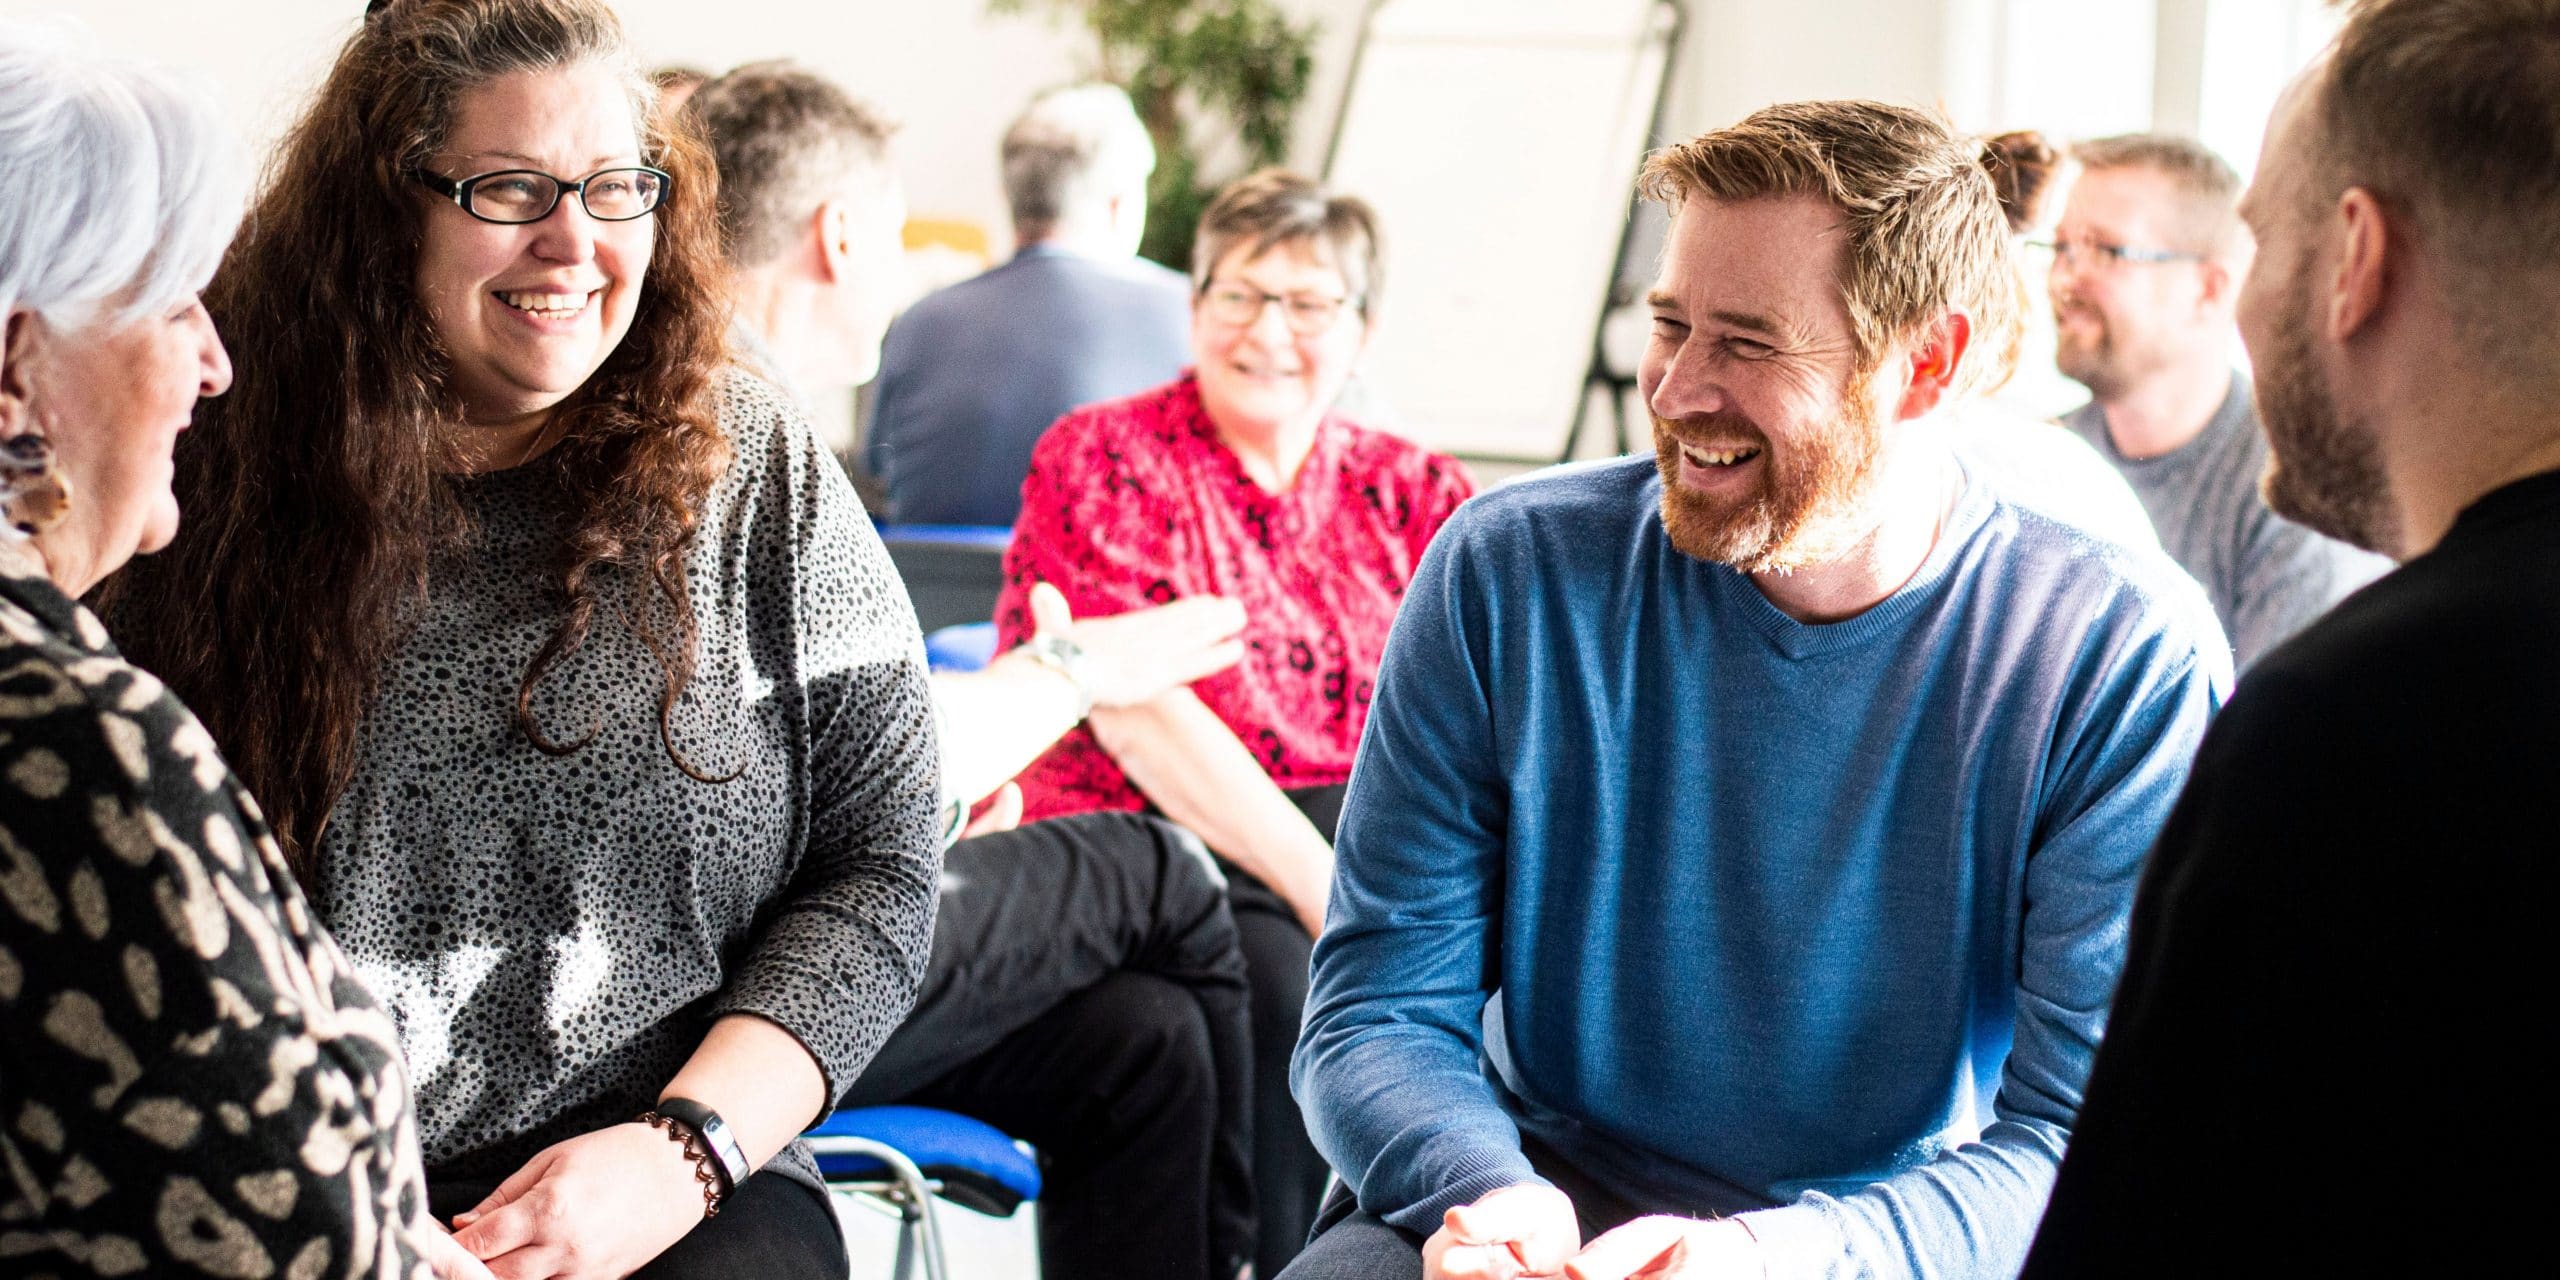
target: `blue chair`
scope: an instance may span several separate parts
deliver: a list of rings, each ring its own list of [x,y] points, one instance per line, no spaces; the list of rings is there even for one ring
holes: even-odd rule
[[[942,627],[926,634],[924,641],[929,667],[932,671],[973,672],[983,669],[994,657],[999,632],[993,622],[976,622]]]
[[[909,1280],[920,1259],[925,1280],[950,1280],[934,1201],[938,1197],[992,1217],[1007,1218],[1040,1193],[1041,1177],[1036,1161],[998,1128],[953,1112],[914,1106],[880,1106],[838,1110],[805,1135],[816,1153],[820,1171],[832,1189],[887,1204],[901,1221],[893,1280]]]
[[[990,620],[1003,582],[1002,561],[1011,537],[1011,528],[997,526],[885,525],[878,529],[882,542],[908,591],[924,630],[931,632],[947,626]]]

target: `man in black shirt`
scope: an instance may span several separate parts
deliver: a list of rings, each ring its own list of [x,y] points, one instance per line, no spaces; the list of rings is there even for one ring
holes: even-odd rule
[[[2273,457],[2265,492],[2279,514],[2404,562],[2253,668],[2213,728],[2146,872],[2133,917],[2128,964],[2072,1143],[2025,1276],[2467,1274],[2518,1249],[2553,1149],[2540,1036],[2550,1008],[2553,802],[2560,789],[2560,275],[2560,0],[2369,0],[2354,7],[2335,47],[2280,102],[2244,213],[2261,247],[2239,305]]]

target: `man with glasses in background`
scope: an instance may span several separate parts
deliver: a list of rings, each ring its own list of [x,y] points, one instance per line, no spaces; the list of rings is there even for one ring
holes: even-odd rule
[[[2242,667],[2325,612],[2337,600],[2385,571],[2389,563],[2283,519],[2268,509],[2258,486],[2268,461],[2246,376],[2236,370],[2234,304],[2253,252],[2236,212],[2241,180],[2222,158],[2190,139],[2144,133],[2080,143],[2074,154],[2083,167],[2055,235],[2049,280],[2057,327],[2057,366],[2090,390],[2091,402],[2063,419],[2118,466],[2143,502],[2166,550],[2204,585]]]

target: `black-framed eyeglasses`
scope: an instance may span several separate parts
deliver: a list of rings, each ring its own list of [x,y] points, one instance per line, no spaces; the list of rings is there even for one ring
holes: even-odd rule
[[[575,193],[588,216],[600,221],[627,221],[646,216],[662,204],[673,180],[670,174],[651,166],[606,168],[574,182],[537,171],[520,169],[493,171],[456,180],[422,169],[414,171],[415,178],[430,190],[449,199],[475,218],[495,224],[523,224],[541,221],[552,213],[565,193]]]
[[[1358,305],[1354,298],[1310,292],[1275,294],[1250,286],[1224,282],[1211,284],[1202,291],[1203,313],[1217,323],[1241,328],[1255,323],[1268,305],[1279,304],[1287,328],[1301,336],[1313,336],[1329,331],[1347,307]]]
[[[2052,253],[2058,263],[2075,266],[2155,265],[2182,262],[2203,262],[2207,256],[2201,253],[2129,246],[2091,239],[2072,240],[2056,239],[2029,239],[2023,242],[2027,246]]]

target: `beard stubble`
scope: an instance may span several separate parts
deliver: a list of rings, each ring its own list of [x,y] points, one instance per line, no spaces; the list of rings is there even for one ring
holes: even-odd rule
[[[2267,351],[2256,352],[2253,391],[2257,414],[2270,446],[2270,465],[2261,480],[2261,494],[2273,512],[2322,534],[2371,551],[2394,555],[2400,531],[2377,438],[2370,427],[2346,421],[2320,375],[2319,363],[2311,345],[2308,294],[2301,271],[2287,280]]]

